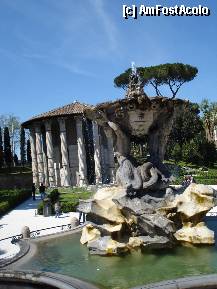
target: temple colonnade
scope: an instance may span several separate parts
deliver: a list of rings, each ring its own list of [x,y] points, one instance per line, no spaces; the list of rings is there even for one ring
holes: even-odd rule
[[[115,168],[114,159],[113,140],[111,131],[105,131],[94,122],[91,122],[88,129],[93,129],[88,139],[85,135],[85,122],[81,116],[67,116],[33,121],[28,127],[30,131],[30,138],[32,161],[33,182],[38,186],[42,183],[49,187],[54,187],[85,186],[91,184],[110,183],[114,182],[114,172]]]

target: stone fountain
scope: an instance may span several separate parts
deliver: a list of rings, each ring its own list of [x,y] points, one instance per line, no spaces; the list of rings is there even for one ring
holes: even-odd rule
[[[174,121],[178,115],[188,108],[189,102],[179,99],[172,99],[164,97],[156,97],[150,98],[144,93],[142,83],[136,69],[132,69],[126,97],[113,102],[102,103],[93,108],[86,111],[87,116],[101,126],[112,136],[115,150],[115,155],[119,166],[116,173],[116,185],[99,188],[91,200],[81,201],[78,209],[87,215],[87,225],[82,229],[81,244],[87,244],[91,254],[110,255],[116,255],[131,251],[136,248],[145,249],[156,249],[175,246],[179,243],[204,244],[214,244],[214,233],[208,229],[203,221],[203,217],[215,204],[215,191],[206,185],[192,184],[183,192],[176,191],[170,187],[171,175],[168,169],[163,163],[168,138]],[[146,140],[150,156],[148,161],[140,166],[136,165],[130,153],[130,144],[132,140],[142,141]]]

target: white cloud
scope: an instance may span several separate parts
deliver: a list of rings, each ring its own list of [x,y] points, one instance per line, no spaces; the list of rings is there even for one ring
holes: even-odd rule
[[[55,60],[55,61],[51,59],[50,60],[49,62],[53,64],[62,68],[66,69],[72,73],[83,76],[88,77],[97,77],[96,75],[89,71],[79,68],[78,68],[76,64],[65,61],[63,59]]]
[[[78,66],[74,63],[69,61],[66,61],[63,57],[55,55],[54,53],[48,55],[42,54],[24,54],[23,57],[29,59],[36,60],[40,60],[44,62],[44,63],[48,63],[52,65],[54,65],[63,69],[65,69],[74,74],[75,74],[87,77],[96,77],[96,75],[88,71],[77,67]]]
[[[66,1],[59,2],[45,1],[45,6],[43,10],[41,5],[31,0],[28,5],[24,6],[24,0],[20,0],[22,5],[15,4],[9,0],[8,6],[22,16],[31,26],[36,27],[37,24],[40,30],[43,26],[42,36],[36,29],[36,34],[31,34],[29,29],[21,29],[19,25],[13,31],[12,36],[19,44],[15,54],[10,48],[0,52],[5,54],[13,60],[23,60],[30,63],[39,62],[54,65],[66,69],[72,73],[78,74],[89,77],[95,77],[89,64],[92,59],[103,60],[108,54],[112,53],[119,54],[117,37],[118,31],[112,18],[107,11],[104,0],[88,0],[88,5]],[[77,10],[79,13],[72,15]],[[45,37],[46,33],[48,37]]]
[[[113,20],[107,12],[103,2],[103,0],[89,0],[90,3],[94,6],[96,13],[102,22],[106,36],[108,41],[109,47],[112,51],[116,51],[118,45],[117,36],[118,32]]]

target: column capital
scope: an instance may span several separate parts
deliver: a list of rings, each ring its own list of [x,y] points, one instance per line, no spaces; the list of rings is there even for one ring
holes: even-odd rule
[[[75,118],[76,122],[76,126],[82,126],[83,124],[82,119],[83,121],[82,117],[78,116],[80,117],[77,117]]]
[[[34,131],[37,133],[41,133],[41,123],[37,122],[35,123],[34,124]]]
[[[64,132],[66,129],[65,123],[66,117],[60,117],[58,118],[57,119],[59,124],[60,130],[60,132]]]
[[[30,126],[29,128],[30,134],[34,134],[35,132],[35,127],[34,126]]]
[[[43,122],[45,126],[45,130],[48,131],[52,130],[51,129],[51,126],[52,122],[49,118],[48,120],[44,120]]]
[[[58,117],[57,118],[58,122],[65,121],[66,119],[66,117],[64,116],[60,116]]]
[[[78,119],[78,121],[82,121],[83,120],[83,116],[81,115],[79,115],[75,117],[76,122]]]

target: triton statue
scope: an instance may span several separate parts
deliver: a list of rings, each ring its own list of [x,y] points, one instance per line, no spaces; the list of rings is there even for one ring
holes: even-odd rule
[[[206,227],[202,220],[205,215],[215,204],[215,191],[208,186],[192,184],[181,194],[176,195],[174,190],[170,186],[171,175],[163,162],[168,139],[175,118],[188,107],[188,102],[180,99],[171,99],[164,97],[157,97],[149,98],[144,92],[141,78],[134,64],[132,64],[132,72],[129,79],[129,83],[126,97],[115,101],[99,104],[94,108],[86,109],[85,114],[105,130],[113,141],[116,158],[119,166],[116,173],[116,185],[99,188],[91,200],[80,201],[78,210],[86,214],[88,223],[83,229],[81,239],[82,244],[87,243],[90,253],[104,255],[118,255],[137,248],[142,249],[154,249],[174,246],[179,242],[187,242],[195,244],[214,244],[214,233]],[[135,166],[130,150],[131,141],[147,142],[150,157],[148,161],[139,166]]]

